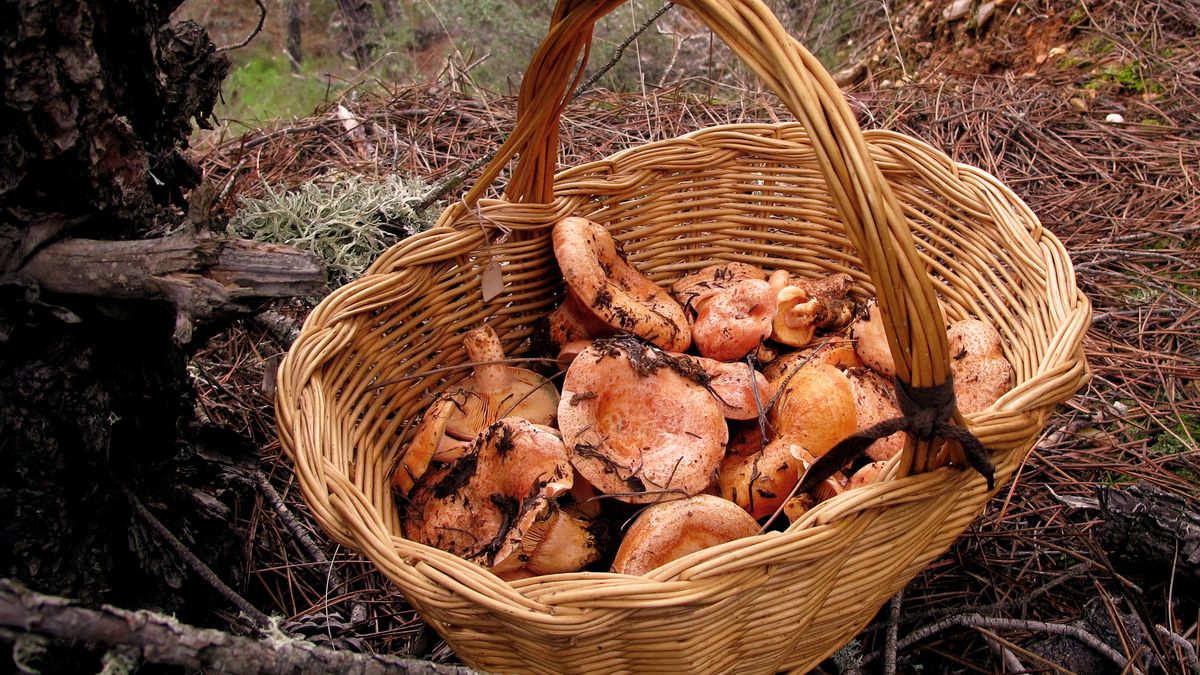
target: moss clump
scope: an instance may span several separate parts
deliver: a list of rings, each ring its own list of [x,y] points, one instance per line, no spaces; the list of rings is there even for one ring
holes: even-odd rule
[[[341,174],[321,183],[308,183],[297,187],[267,186],[266,195],[260,198],[243,198],[239,209],[230,220],[228,231],[233,235],[265,242],[284,244],[316,254],[326,264],[330,285],[337,287],[362,274],[371,262],[402,236],[427,229],[431,223],[431,215],[414,211],[413,207],[428,192],[428,186],[418,179],[396,176],[377,179]]]

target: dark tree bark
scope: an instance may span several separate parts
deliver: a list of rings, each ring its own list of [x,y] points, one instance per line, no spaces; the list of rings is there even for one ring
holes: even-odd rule
[[[0,580],[0,632],[6,631],[125,646],[138,662],[182,666],[190,672],[254,672],[262,675],[300,673],[339,673],[347,675],[383,675],[397,673],[416,675],[470,675],[476,671],[465,668],[391,656],[332,650],[300,640],[257,641],[215,630],[192,627],[167,616],[145,611],[132,612],[111,607],[93,609],[67,599],[43,595],[6,580]]]
[[[345,19],[350,42],[349,46],[353,53],[357,67],[362,70],[370,65],[374,48],[371,35],[375,27],[375,22],[373,6],[370,0],[338,0],[338,5]]]
[[[306,4],[305,0],[285,0],[286,24],[286,37],[285,50],[290,60],[293,72],[299,72],[303,60],[302,43],[302,32],[304,9]]]
[[[89,601],[175,612],[183,619],[210,625],[229,604],[196,575],[133,508],[136,502],[164,523],[230,587],[239,588],[246,567],[240,513],[252,504],[256,446],[230,431],[199,426],[187,367],[190,346],[220,327],[222,317],[254,308],[264,297],[317,293],[315,263],[297,253],[203,234],[210,190],[193,190],[190,219],[183,209],[189,190],[200,183],[199,171],[184,153],[193,124],[206,124],[230,64],[194,22],[167,23],[181,0],[10,0],[0,5],[0,573],[40,589]],[[181,236],[159,236],[168,227],[185,230]]]

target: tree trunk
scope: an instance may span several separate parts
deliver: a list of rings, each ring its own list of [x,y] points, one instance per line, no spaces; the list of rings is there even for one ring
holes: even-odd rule
[[[303,60],[301,35],[305,5],[305,0],[285,0],[286,20],[286,44],[285,49],[291,63],[293,72],[298,73]]]
[[[353,53],[357,67],[362,71],[370,65],[374,48],[371,35],[375,27],[375,21],[372,3],[368,0],[338,0],[338,4],[345,19],[350,43],[349,47]]]
[[[0,510],[0,574],[50,592],[96,602],[160,609],[196,623],[211,625],[229,604],[194,573],[133,508],[142,504],[227,584],[238,589],[246,568],[240,511],[253,505],[256,447],[229,431],[199,426],[194,420],[195,398],[187,368],[190,346],[218,327],[217,319],[255,307],[262,297],[318,292],[319,268],[299,253],[193,232],[162,237],[167,228],[188,230],[206,222],[209,189],[192,190],[193,214],[185,215],[186,194],[202,177],[184,152],[193,124],[206,125],[230,64],[195,23],[167,23],[181,0],[11,0],[0,5],[0,313]]]

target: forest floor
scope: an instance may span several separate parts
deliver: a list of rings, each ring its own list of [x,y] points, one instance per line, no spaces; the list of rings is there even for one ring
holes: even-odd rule
[[[997,2],[986,17],[973,1],[962,18],[946,18],[955,3],[899,3],[849,55],[862,74],[845,92],[864,127],[901,131],[996,176],[1026,202],[1070,252],[1080,286],[1095,308],[1085,347],[1092,374],[1090,383],[1059,408],[1021,469],[950,551],[915,578],[905,591],[899,624],[901,672],[1004,672],[1016,659],[1032,672],[1117,672],[1121,669],[1070,640],[1055,639],[1031,623],[922,630],[966,611],[1000,619],[1077,625],[1154,672],[1186,672],[1200,638],[1200,577],[1184,563],[1186,552],[1159,561],[1116,546],[1106,533],[1099,506],[1107,490],[1152,485],[1195,506],[1200,502],[1200,49],[1200,9],[1188,2]],[[192,362],[202,415],[255,439],[282,507],[264,502],[247,522],[250,587],[241,590],[259,606],[311,637],[343,646],[453,662],[454,656],[364,558],[331,542],[312,522],[277,442],[272,407],[273,369],[287,346],[287,331],[261,318],[243,321],[213,339]],[[348,177],[377,184],[397,174],[412,178],[393,197],[411,207],[435,185],[450,187],[422,212],[381,216],[410,227],[430,218],[462,189],[450,180],[495,149],[514,124],[515,100],[505,96],[482,96],[444,79],[400,86],[382,86],[329,100],[311,114],[243,132],[229,128],[198,140],[194,153],[218,191],[218,214],[235,220],[239,208],[306,185],[345,186]],[[640,87],[634,92],[589,91],[564,112],[561,166],[596,160],[621,149],[717,124],[791,119],[771,97],[750,84],[717,82],[705,93],[689,85]],[[887,609],[842,656],[869,656],[882,646]],[[300,520],[316,548],[299,541],[280,516],[287,510]],[[313,303],[297,301],[277,308],[279,315],[300,321]],[[393,240],[384,232],[361,253],[366,261]],[[362,266],[351,259],[339,274],[352,277]],[[830,660],[826,672],[846,668]]]

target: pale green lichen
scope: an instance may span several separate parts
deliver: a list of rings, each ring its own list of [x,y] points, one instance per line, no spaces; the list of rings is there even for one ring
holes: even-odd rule
[[[231,235],[266,242],[283,244],[314,253],[326,266],[330,284],[335,287],[360,276],[377,257],[402,237],[429,228],[436,211],[418,212],[413,209],[429,190],[428,186],[421,180],[395,175],[377,179],[340,173],[320,182],[311,182],[295,187],[267,186],[264,197],[242,199],[240,207],[230,220],[228,230]]]

